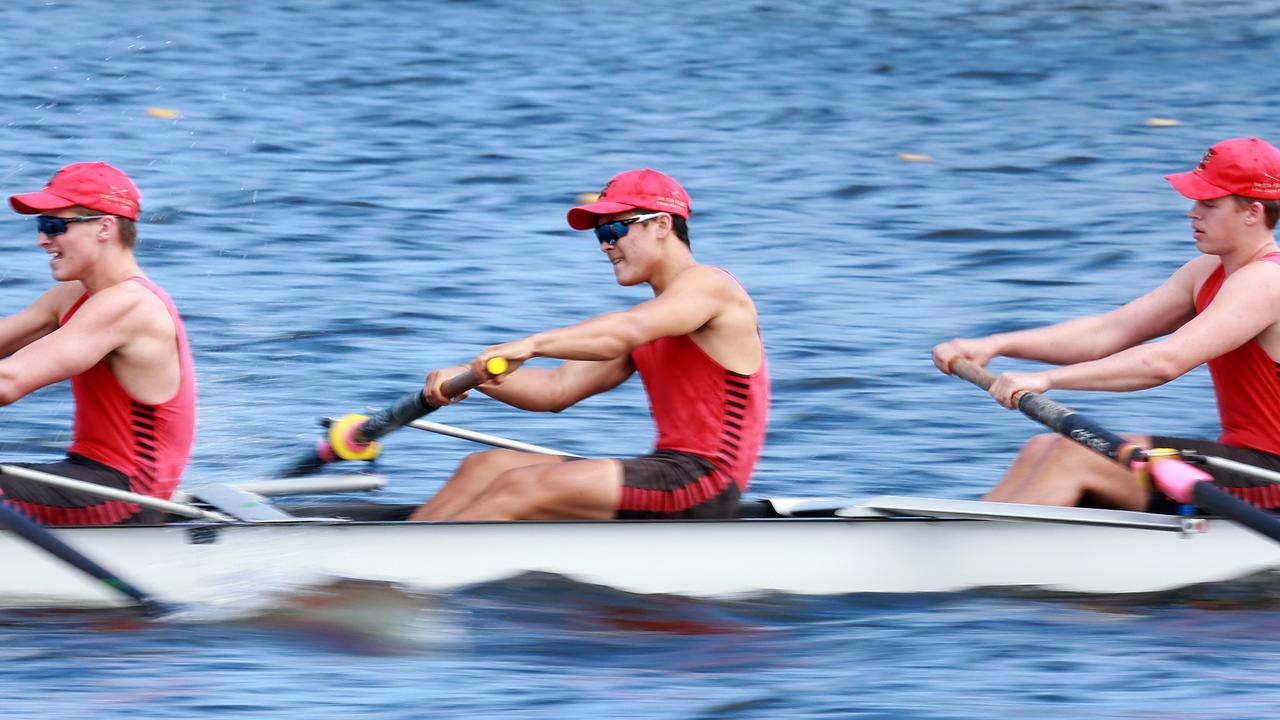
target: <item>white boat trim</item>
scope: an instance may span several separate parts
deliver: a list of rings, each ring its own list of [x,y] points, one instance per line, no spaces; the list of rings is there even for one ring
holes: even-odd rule
[[[868,510],[884,514],[938,518],[964,518],[1011,521],[1047,522],[1141,528],[1182,532],[1199,532],[1204,526],[1204,518],[1175,516],[1142,512],[1020,504],[996,502],[899,496],[878,496],[854,507],[837,510],[835,514],[841,517],[860,517]]]

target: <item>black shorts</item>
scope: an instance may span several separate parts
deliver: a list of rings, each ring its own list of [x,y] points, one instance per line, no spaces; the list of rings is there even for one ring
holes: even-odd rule
[[[1280,456],[1263,451],[1226,445],[1208,440],[1160,436],[1151,436],[1151,448],[1173,448],[1240,462],[1266,470],[1280,472]],[[1280,485],[1258,478],[1226,469],[1195,465],[1214,477],[1215,484],[1256,506],[1268,509],[1280,509]],[[1152,512],[1177,513],[1180,507],[1177,502],[1156,491],[1152,495],[1148,510]]]
[[[79,509],[90,508],[106,503],[119,503],[119,501],[22,478],[0,474],[0,490],[6,498],[52,509]],[[42,464],[12,463],[17,466],[125,491],[132,491],[131,483],[125,474],[107,465],[74,453],[69,453],[66,459],[59,462]],[[139,523],[160,522],[163,516],[160,512],[144,508],[139,512],[121,523]]]
[[[723,519],[738,517],[741,494],[739,486],[722,473],[708,460],[695,454],[670,450],[658,450],[648,455],[621,461],[623,468],[623,495],[615,517],[619,519]]]

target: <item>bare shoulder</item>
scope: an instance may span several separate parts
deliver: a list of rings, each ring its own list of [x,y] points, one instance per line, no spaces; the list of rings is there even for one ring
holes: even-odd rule
[[[50,313],[60,317],[74,305],[85,292],[84,286],[78,281],[57,283],[39,297],[33,305],[44,309]]]
[[[1246,286],[1253,292],[1260,293],[1274,297],[1280,296],[1280,264],[1269,261],[1254,261],[1240,268],[1228,276],[1224,282],[1224,288]]]
[[[749,303],[750,299],[745,289],[736,278],[727,271],[721,268],[709,265],[697,264],[681,272],[674,280],[673,286],[681,285],[688,289],[709,293],[725,299],[739,299]]]
[[[136,332],[172,332],[172,321],[164,304],[154,293],[137,282],[125,281],[104,289],[91,295],[77,312],[73,319],[99,328],[114,327],[121,330]]]

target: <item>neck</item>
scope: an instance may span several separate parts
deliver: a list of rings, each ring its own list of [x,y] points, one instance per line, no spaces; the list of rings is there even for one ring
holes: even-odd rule
[[[1229,274],[1248,264],[1257,260],[1270,253],[1278,250],[1274,234],[1269,231],[1246,243],[1242,243],[1239,247],[1219,256],[1227,274]]]
[[[680,247],[668,253],[660,267],[647,282],[652,287],[655,296],[659,295],[668,287],[675,277],[685,270],[698,264],[687,247],[679,240]]]
[[[124,252],[119,256],[97,263],[93,269],[79,280],[91,294],[122,283],[131,277],[143,275],[131,252]]]

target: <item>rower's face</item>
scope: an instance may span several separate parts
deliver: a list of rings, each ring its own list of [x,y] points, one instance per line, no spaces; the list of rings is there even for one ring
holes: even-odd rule
[[[37,245],[49,254],[49,264],[53,278],[59,281],[66,281],[80,279],[86,270],[97,260],[100,244],[97,239],[102,229],[101,219],[71,223],[67,223],[65,232],[47,236],[44,232],[37,232]],[[52,217],[69,218],[92,214],[76,207],[47,212],[43,214]]]
[[[608,257],[614,270],[616,280],[620,285],[627,286],[635,285],[646,281],[652,264],[657,261],[658,247],[655,236],[659,218],[631,223],[626,226],[626,234],[611,243],[600,241],[600,248]],[[601,217],[598,226],[640,215],[651,214],[641,210],[636,210]]]
[[[1230,197],[1224,197],[1211,200],[1197,200],[1188,213],[1197,247],[1202,252],[1213,254],[1228,251],[1242,231],[1248,227],[1249,209]]]

